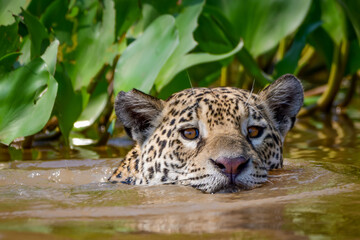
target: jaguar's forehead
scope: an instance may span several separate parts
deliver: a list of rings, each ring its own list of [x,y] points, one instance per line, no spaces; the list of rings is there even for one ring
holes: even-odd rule
[[[181,106],[189,104],[194,104],[202,102],[215,104],[218,103],[222,103],[226,102],[234,104],[234,103],[241,102],[243,103],[251,101],[258,99],[257,98],[256,94],[250,94],[248,91],[236,88],[228,87],[219,87],[217,88],[203,88],[187,89],[174,94],[167,100],[168,105],[175,106]]]
[[[217,88],[206,88],[186,89],[171,96],[167,101],[167,106],[164,112],[168,117],[165,119],[169,119],[174,123],[181,123],[192,122],[197,119],[201,119],[207,123],[211,128],[220,125],[229,125],[239,127],[239,124],[244,120],[260,122],[264,121],[263,114],[257,103],[258,96],[245,90],[228,87],[219,87]]]

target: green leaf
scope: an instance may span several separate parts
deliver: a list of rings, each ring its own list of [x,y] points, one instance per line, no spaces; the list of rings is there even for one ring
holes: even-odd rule
[[[64,138],[66,145],[69,145],[69,135],[74,123],[80,115],[82,111],[83,107],[83,97],[81,91],[74,91],[71,80],[68,77],[63,71],[63,69],[57,69],[55,76],[59,86],[54,108],[54,113],[57,117],[59,122],[59,126],[62,134]]]
[[[233,27],[235,36],[239,39],[240,37],[244,39],[245,48],[248,49],[252,56],[256,57],[268,51],[276,46],[280,41],[282,39],[295,31],[305,18],[310,6],[311,0],[301,0],[303,1],[293,0],[282,1],[276,0],[250,0],[252,1],[226,0],[221,1],[215,0],[210,0],[206,2],[213,6],[220,8],[231,23]]]
[[[0,25],[7,25],[11,24],[15,22],[15,17],[14,19],[13,14],[16,15],[20,13],[21,12],[21,8],[25,8],[26,4],[27,6],[27,1],[25,0],[0,0]]]
[[[0,142],[6,144],[10,144],[14,139],[18,137],[31,135],[40,131],[47,122],[51,114],[57,92],[57,82],[47,70],[46,64],[41,58],[35,59],[27,65],[5,75],[0,78],[0,117]]]
[[[98,4],[97,1],[88,1],[78,3],[81,4],[89,4],[81,7],[85,8],[79,13],[83,14],[78,18],[79,30],[75,36],[77,36],[75,50],[65,55],[66,60],[64,63],[66,68],[73,83],[75,90],[79,90],[84,87],[87,87],[93,77],[97,74],[104,64],[111,62],[117,53],[113,44],[115,37],[115,10],[113,1],[109,0],[104,0],[104,8],[102,12],[102,21],[98,22],[94,21],[98,9],[97,8]]]
[[[149,92],[153,85],[156,77],[165,63],[168,59],[179,43],[178,37],[178,33],[175,27],[175,19],[170,15],[163,15],[156,19],[145,31],[138,39],[128,46],[126,50],[124,51],[117,64],[114,79],[114,90],[115,96],[120,90],[128,91],[135,87],[140,90],[145,92]]]
[[[182,58],[191,50],[197,45],[193,37],[193,33],[197,26],[197,20],[203,8],[204,2],[197,0],[185,7],[183,11],[177,16],[175,23],[177,28],[179,32],[179,44],[174,51],[166,63],[165,63],[155,81],[156,88],[159,92],[174,76],[178,73],[185,69],[185,68],[179,70],[175,68],[178,64],[184,61]],[[188,4],[189,1],[185,1],[184,4]]]
[[[158,95],[157,97],[162,99],[166,99],[171,95],[176,92],[180,91],[187,88],[191,88],[191,81],[187,72],[188,71],[183,71],[176,75],[176,76],[170,83],[166,85]]]
[[[197,44],[193,37],[193,33],[197,26],[197,20],[202,10],[203,6],[203,1],[194,1],[196,2],[183,1],[186,6],[183,11],[177,16],[176,21],[176,25],[179,30],[179,34],[180,44],[176,48],[169,59],[162,68],[160,72],[155,81],[155,85],[158,92],[165,86],[180,72],[190,67],[201,63],[205,63],[224,59],[233,55],[241,49],[243,45],[242,41],[231,51],[224,54],[220,54],[216,55],[207,53],[194,53],[188,54]]]
[[[320,27],[322,23],[321,19],[321,15],[319,13],[321,9],[319,1],[314,1],[311,5],[310,9],[306,18],[303,23],[300,27],[295,36],[289,50],[288,50],[283,58],[276,64],[274,72],[275,72],[274,77],[275,79],[286,73],[290,73],[294,74],[297,69],[299,60],[301,55],[301,53],[307,42],[308,36]]]
[[[157,11],[152,5],[144,3],[143,5],[142,3],[141,19],[135,24],[133,28],[130,28],[126,35],[129,38],[138,38],[153,21],[161,15],[157,12]]]
[[[164,86],[166,86],[171,79],[178,73],[188,68],[189,67],[202,63],[206,63],[221,60],[231,56],[238,52],[243,47],[243,43],[241,40],[238,45],[231,51],[227,53],[223,54],[219,54],[215,55],[216,54],[202,53],[196,53],[188,54],[182,57],[179,61],[177,65],[169,66],[171,70],[171,75],[167,76],[169,78],[164,78],[164,76],[159,75],[158,79],[159,79],[156,86],[157,90],[161,90]]]
[[[12,52],[15,52],[19,50],[20,44],[20,38],[18,34],[18,22],[16,22],[12,24],[7,26],[0,26],[0,58]]]
[[[21,54],[18,59],[18,61],[20,65],[24,65],[28,64],[31,60],[31,39],[30,41],[29,36],[25,36],[27,37],[23,37],[22,45],[20,50]]]
[[[190,68],[186,71],[189,73],[189,76],[193,83],[198,87],[207,87],[209,86],[217,80],[218,80],[221,74],[221,68],[224,66],[219,62],[210,62],[212,63],[201,64]],[[166,85],[166,87],[164,89],[168,87]]]
[[[44,54],[43,54],[41,58],[45,61],[48,67],[49,72],[53,75],[55,74],[57,59],[57,54],[59,45],[59,41],[58,40],[54,40],[46,50]]]
[[[199,53],[194,53],[185,55],[182,60],[175,68],[175,72],[179,72],[191,66],[196,65],[201,63],[205,63],[224,59],[233,55],[241,50],[244,45],[243,41],[240,41],[238,45],[231,51],[227,53],[223,54],[219,54]]]
[[[209,26],[199,26],[197,30],[198,31],[206,27],[208,27],[202,31],[206,33],[206,35],[201,37],[204,39],[200,39],[200,48],[202,48],[206,51],[216,52],[220,50],[210,50],[210,48],[222,49],[227,47],[229,41],[232,47],[236,46],[238,42],[238,38],[234,36],[234,32],[230,22],[226,18],[219,9],[212,6],[205,6],[203,14],[208,20],[213,23]],[[255,84],[258,86],[262,87],[272,81],[271,77],[264,73],[247,49],[244,46],[236,55],[237,59],[240,61],[248,75],[256,79]],[[220,67],[218,70],[214,69],[213,73],[207,76],[201,84],[211,83],[220,73]],[[212,43],[213,40],[216,43]]]
[[[339,45],[342,39],[346,39],[346,18],[343,10],[336,0],[322,0],[320,1],[321,5],[321,19],[323,22],[323,27],[329,34],[334,42],[338,45]]]
[[[31,0],[29,6],[27,7],[27,11],[28,11],[33,15],[39,17],[43,14],[51,3],[55,1],[52,0]],[[66,2],[68,1],[63,1]]]
[[[360,16],[359,12],[360,6],[360,1],[356,0],[338,0],[338,1],[342,6],[347,14],[351,22],[353,27],[355,30],[358,39],[359,45],[360,43]]]
[[[13,66],[16,60],[20,55],[22,53],[18,52],[12,52],[14,53],[10,53],[0,58],[0,76],[3,73],[10,72],[13,68]]]
[[[229,51],[234,47],[231,41],[222,30],[219,26],[217,16],[214,17],[214,15],[208,12],[209,8],[208,6],[199,17],[198,22],[199,25],[194,33],[195,40],[199,43],[198,48],[206,52],[213,53],[217,54],[222,53]]]
[[[325,62],[328,69],[332,68],[331,67],[333,55],[334,47],[334,43],[329,34],[323,27],[319,27],[321,28],[317,28],[314,32],[309,35],[308,40],[309,42],[323,58]]]
[[[276,73],[274,77],[276,79],[282,75],[286,74],[287,73],[294,73],[297,67],[300,56],[302,51],[306,44],[307,38],[307,36],[321,26],[321,21],[311,23],[307,24],[301,26],[299,30],[295,36],[292,44],[290,48],[286,53],[283,59],[276,64],[275,69],[275,73]]]
[[[18,22],[16,22],[12,24],[7,26],[0,26],[0,72],[7,72],[11,71],[15,62],[17,58],[17,57],[22,53],[18,52],[20,47],[20,38],[18,34]]]
[[[139,6],[138,1],[120,0],[115,0],[116,18],[116,35],[117,37],[121,37],[129,28],[141,15],[140,7]]]
[[[52,1],[50,5],[46,8],[45,12],[41,15],[41,21],[48,30],[53,32],[55,36],[61,43],[65,43],[70,46],[73,44],[71,38],[74,25],[68,15],[68,1],[60,0],[55,0],[57,1]]]
[[[81,130],[90,126],[97,120],[103,111],[107,103],[108,99],[108,95],[107,91],[108,85],[106,78],[98,83],[94,91],[91,95],[88,104],[77,120],[74,124],[74,128],[77,130]]]
[[[38,57],[43,54],[46,49],[49,45],[49,37],[45,27],[42,24],[36,17],[32,15],[27,11],[23,11],[24,21],[29,33],[29,35],[31,42],[31,59]]]

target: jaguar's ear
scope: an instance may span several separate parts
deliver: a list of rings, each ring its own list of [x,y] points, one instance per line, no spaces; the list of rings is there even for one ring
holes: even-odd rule
[[[115,112],[117,117],[122,123],[128,135],[136,141],[141,145],[149,136],[157,125],[164,105],[163,101],[135,89],[131,91],[127,92],[120,91],[118,94],[115,101]]]
[[[277,128],[280,132],[283,138],[284,138],[287,132],[293,127],[296,117],[296,116],[303,104],[304,97],[302,84],[296,77],[290,74],[287,74],[282,76],[263,90],[260,94],[261,102],[265,103],[268,106],[269,112]]]

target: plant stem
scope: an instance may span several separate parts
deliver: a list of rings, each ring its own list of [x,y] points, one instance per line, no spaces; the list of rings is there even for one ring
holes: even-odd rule
[[[227,67],[225,66],[224,65],[221,69],[220,84],[220,86],[226,86],[227,84]]]
[[[343,40],[339,46],[335,46],[333,58],[331,66],[327,89],[317,102],[317,108],[325,112],[328,112],[332,106],[337,93],[338,93],[343,75],[344,69],[346,63],[348,51],[348,40]]]
[[[297,75],[300,71],[308,62],[311,59],[315,52],[315,49],[312,47],[308,45],[306,45],[303,51],[303,54],[298,63],[298,65],[294,72],[294,75]]]
[[[343,101],[338,105],[340,108],[344,108],[349,105],[351,101],[353,96],[354,96],[356,88],[356,84],[357,82],[360,78],[360,71],[359,71],[351,76],[350,85]]]

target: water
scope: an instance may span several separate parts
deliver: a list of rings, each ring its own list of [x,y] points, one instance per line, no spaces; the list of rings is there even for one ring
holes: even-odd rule
[[[70,152],[57,147],[39,146],[31,150],[0,149],[0,239],[40,239],[113,239],[253,239],[360,239],[360,113],[355,110],[349,110],[350,118],[344,115],[326,119],[305,119],[297,123],[295,127],[288,135],[285,147],[285,169],[270,172],[270,182],[260,188],[231,194],[204,194],[190,187],[178,186],[153,186],[149,187],[120,185],[107,183],[106,179],[119,163],[118,156],[124,156],[127,149],[110,146],[99,148],[76,148]],[[122,145],[115,141],[115,145]]]

